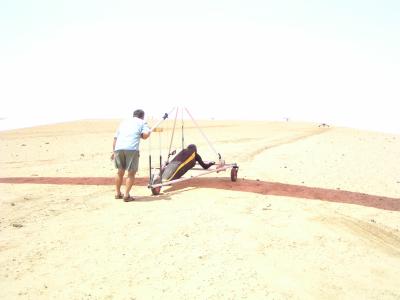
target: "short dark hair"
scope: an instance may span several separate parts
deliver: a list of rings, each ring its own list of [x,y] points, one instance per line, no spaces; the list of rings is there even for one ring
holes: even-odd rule
[[[145,118],[144,117],[144,111],[142,109],[138,109],[133,112],[133,117],[137,117],[141,119]]]

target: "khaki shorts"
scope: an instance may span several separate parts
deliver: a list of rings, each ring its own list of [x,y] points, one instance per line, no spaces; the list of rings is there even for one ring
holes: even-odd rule
[[[126,170],[130,172],[132,171],[136,173],[138,171],[139,159],[139,151],[135,150],[118,150],[114,152],[114,159],[115,167],[118,169],[122,169]]]

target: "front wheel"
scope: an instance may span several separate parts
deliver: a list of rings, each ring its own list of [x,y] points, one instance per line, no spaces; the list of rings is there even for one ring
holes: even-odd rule
[[[237,167],[233,167],[231,170],[231,181],[235,182],[236,181],[237,181],[238,168]]]

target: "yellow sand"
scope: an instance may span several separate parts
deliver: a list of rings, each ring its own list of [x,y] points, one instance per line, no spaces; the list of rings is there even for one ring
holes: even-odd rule
[[[206,121],[200,122],[204,131],[227,163],[235,162],[239,165],[238,182],[230,181],[230,171],[216,173],[169,188],[163,188],[161,195],[153,197],[147,187],[149,146],[151,141],[153,163],[158,162],[160,141],[165,155],[169,143],[171,122],[166,123],[163,132],[154,132],[150,140],[142,141],[138,185],[132,189],[138,201],[127,203],[115,199],[112,182],[115,171],[110,158],[113,135],[119,120],[102,121],[83,121],[0,132],[0,178],[13,177],[15,182],[24,177],[25,183],[0,183],[0,299],[400,299],[400,136],[335,127],[319,127],[315,124],[270,122]],[[186,121],[185,144],[196,143],[204,160],[216,160],[215,154],[191,122]],[[175,149],[179,150],[181,139],[180,129],[175,132]],[[68,184],[68,178],[75,178],[75,184]]]

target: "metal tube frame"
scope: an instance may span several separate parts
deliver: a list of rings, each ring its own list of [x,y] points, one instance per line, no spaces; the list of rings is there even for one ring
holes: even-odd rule
[[[170,114],[172,114],[175,109],[178,110],[178,107],[174,107],[169,113],[165,113],[163,116],[150,130],[152,132],[163,122],[167,119]],[[151,145],[151,138],[149,141],[149,184],[152,182],[153,178],[152,170],[152,166]],[[160,147],[160,169],[161,167],[162,158],[161,155],[161,145]],[[161,142],[161,135],[160,138],[160,144]]]
[[[217,172],[224,171],[231,168],[238,168],[237,164],[235,163],[231,163],[233,164],[226,164],[222,166],[218,167],[218,166],[214,169],[205,171],[200,173],[200,174],[189,176],[191,177],[186,177],[173,180],[159,183],[157,184],[150,184],[149,183],[148,188],[153,188],[165,186],[170,186],[176,183],[189,180],[194,178],[206,175],[212,173]]]
[[[197,128],[201,133],[211,148],[218,156],[220,164],[215,167],[216,168],[206,170],[196,175],[193,175],[189,177],[185,177],[169,181],[153,184],[152,183],[157,169],[161,170],[161,155],[160,158],[160,168],[153,168],[153,173],[151,166],[151,154],[149,157],[149,167],[150,175],[148,188],[154,188],[166,186],[171,186],[176,183],[185,181],[212,173],[224,171],[230,168],[238,168],[236,163],[225,164],[224,160],[222,160],[221,154],[217,152],[213,146],[192,116],[189,111],[185,108],[186,111],[190,117]],[[176,109],[176,113],[175,118],[173,132],[175,131],[176,122],[178,111],[178,107],[174,107],[169,114],[165,114],[163,118],[155,125],[153,126],[152,131],[156,128]],[[183,133],[182,134],[182,147],[184,146]],[[196,168],[192,168],[192,170],[200,170],[202,169]],[[183,122],[183,108],[182,110],[182,124]],[[172,141],[171,139],[170,149],[171,149]],[[183,124],[182,126],[182,132],[183,130]],[[173,133],[172,138],[173,140]]]

